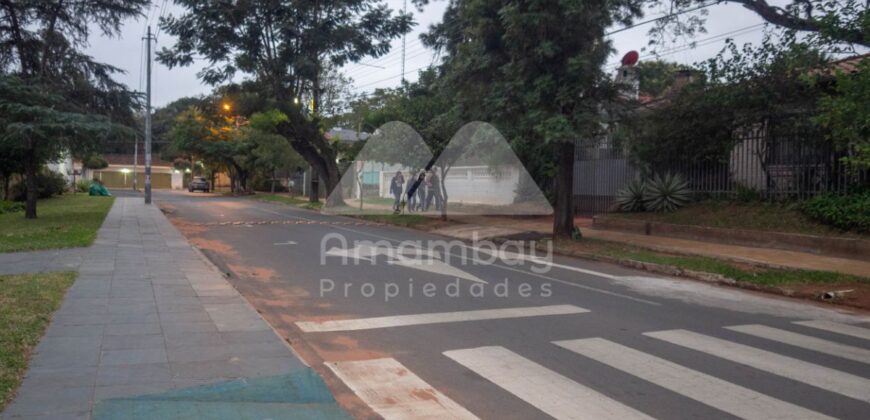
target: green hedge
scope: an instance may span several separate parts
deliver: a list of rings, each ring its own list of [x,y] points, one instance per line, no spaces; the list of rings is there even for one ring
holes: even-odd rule
[[[4,201],[0,201],[0,214],[18,212],[23,211],[25,207],[23,203],[19,202],[8,201],[2,200]]]
[[[823,223],[845,230],[860,232],[870,232],[870,190],[846,195],[826,194],[815,197],[803,203],[801,209],[806,215]]]

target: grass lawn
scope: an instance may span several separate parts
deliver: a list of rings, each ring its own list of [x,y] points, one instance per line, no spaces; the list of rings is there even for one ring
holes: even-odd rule
[[[58,308],[66,291],[73,283],[76,277],[75,272],[59,272],[57,273],[46,273],[0,276],[0,325],[4,325],[0,330],[0,412],[9,403],[21,381],[26,368],[30,353],[43,334],[51,318],[52,313]]]
[[[414,214],[363,214],[351,216],[369,221],[407,227],[412,227],[434,222],[436,219],[432,217],[428,217]]]
[[[0,252],[8,252],[88,246],[93,243],[97,232],[114,201],[114,197],[93,197],[80,193],[75,195],[69,194],[37,202],[37,220],[28,220],[24,218],[24,212],[8,213],[0,215]]]
[[[719,274],[734,280],[765,286],[772,286],[806,284],[860,283],[870,285],[870,278],[862,278],[842,273],[801,270],[769,269],[744,265],[702,256],[688,256],[668,254],[649,250],[618,243],[585,238],[578,241],[561,242],[557,243],[557,249],[561,248],[566,251],[572,251],[649,263],[673,266],[688,270]]]
[[[827,236],[838,236],[870,238],[870,235],[864,235],[841,231],[835,228],[821,224],[807,217],[794,204],[772,203],[737,203],[725,201],[704,201],[670,213],[612,213],[606,217],[624,218],[665,223],[723,228],[758,230]]]
[[[414,214],[371,214],[367,213],[353,214],[352,209],[348,208],[348,212],[343,215],[369,221],[407,227],[421,227],[426,224],[439,222],[437,218]],[[257,200],[284,204],[309,209],[319,209],[323,207],[323,202],[311,203],[307,198],[301,197],[292,197],[285,194],[277,194],[259,193],[248,197],[250,197]],[[393,203],[392,198],[388,202],[389,206]],[[373,204],[368,201],[366,203]]]
[[[285,204],[308,209],[319,209],[323,207],[323,202],[311,203],[308,198],[300,197],[294,197],[284,194],[258,193],[250,196],[250,198],[262,201],[272,202]]]

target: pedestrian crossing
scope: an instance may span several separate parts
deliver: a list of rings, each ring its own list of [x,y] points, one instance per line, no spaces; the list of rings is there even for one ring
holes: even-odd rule
[[[829,417],[783,401],[775,399],[743,387],[662,359],[601,338],[593,338],[554,342],[554,344],[645,380],[735,416],[746,419],[829,419]]]
[[[503,347],[494,346],[443,352],[444,355],[499,386],[519,398],[551,416],[558,419],[573,419],[590,418],[606,420],[631,419],[649,419],[652,418],[638,411],[519,355]]]
[[[754,368],[765,372],[783,377],[863,401],[870,402],[870,380],[851,374],[757,348],[685,330],[670,330],[657,332],[644,333],[644,335]]]
[[[727,329],[758,337],[791,345],[860,362],[870,364],[870,350],[866,349],[837,343],[780,329],[770,327],[762,325],[742,325],[738,326],[726,327]]]
[[[850,406],[864,406],[870,411],[870,380],[858,372],[836,369],[768,350],[795,347],[798,355],[814,352],[845,360],[849,363],[870,364],[869,343],[851,345],[779,328],[758,324],[723,326],[721,335],[715,332],[707,334],[681,329],[643,332],[638,338],[645,337],[656,351],[641,349],[599,337],[568,338],[547,343],[556,352],[567,351],[559,357],[574,357],[577,363],[569,371],[573,372],[588,363],[596,363],[635,378],[631,385],[652,384],[654,392],[675,394],[737,418],[752,419],[828,419],[843,416],[829,404],[815,406],[793,390],[795,385],[780,389],[776,396],[767,395],[757,388],[756,379],[763,376],[767,383],[783,378],[853,400]],[[447,350],[441,354],[456,365],[539,411],[555,419],[644,419],[654,417],[635,401],[622,401],[595,388],[596,381],[570,377],[564,372],[556,371],[551,363],[506,347],[495,345]],[[492,418],[492,413],[478,412],[463,406],[449,396],[431,386],[421,377],[394,359],[388,358],[354,362],[326,362],[327,366],[368,405],[386,419],[430,418]],[[726,379],[715,377],[702,365],[689,367],[682,365],[662,349],[670,346],[689,350],[711,363],[718,359],[750,368]],[[843,323],[810,320],[793,322],[794,329],[821,330],[843,337],[845,341],[870,340],[870,329]],[[503,318],[484,314],[469,317],[452,315],[454,322]],[[720,337],[734,337],[735,332],[747,342],[760,344],[748,345]]]

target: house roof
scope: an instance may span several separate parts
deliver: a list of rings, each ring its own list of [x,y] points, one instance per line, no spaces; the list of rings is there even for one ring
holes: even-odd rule
[[[124,166],[127,165],[132,166],[134,161],[134,154],[104,154],[103,156],[110,165]],[[152,154],[152,166],[169,167],[173,167],[172,162],[165,161],[159,158],[156,154]],[[138,166],[144,166],[145,160],[144,153],[138,153]]]
[[[845,58],[840,60],[834,61],[829,64],[829,68],[838,70],[842,71],[846,73],[853,73],[858,71],[858,67],[861,62],[866,59],[870,58],[870,53],[858,55]]]
[[[338,141],[353,142],[361,140],[366,140],[371,134],[364,132],[358,133],[354,130],[337,127],[329,130],[325,135],[327,139],[332,140]]]

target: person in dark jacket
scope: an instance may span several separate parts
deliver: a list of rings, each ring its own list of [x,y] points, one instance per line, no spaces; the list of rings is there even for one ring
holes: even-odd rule
[[[414,179],[413,172],[409,171],[408,181],[406,186],[407,208],[409,212],[414,212],[416,209],[416,192]]]
[[[428,191],[426,208],[428,209],[434,198],[435,210],[440,211],[443,204],[441,189],[440,179],[437,174],[434,170],[429,177],[429,184],[430,186]]]
[[[427,187],[426,182],[426,172],[421,172],[418,177],[417,184],[417,192],[416,190],[417,198],[417,207],[416,207],[418,211],[424,211],[424,207],[426,196],[426,191]]]
[[[401,171],[397,171],[391,181],[390,189],[390,193],[394,196],[394,200],[393,209],[396,213],[400,211],[401,200],[404,190],[403,186],[405,182],[404,177]]]

